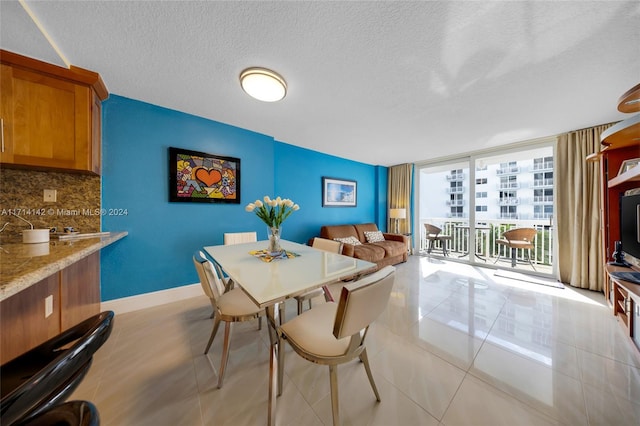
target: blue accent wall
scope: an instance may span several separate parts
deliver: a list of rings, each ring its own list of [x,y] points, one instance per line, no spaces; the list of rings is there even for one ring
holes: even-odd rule
[[[375,205],[376,213],[376,220],[375,222],[380,230],[384,232],[388,232],[387,204],[388,204],[388,168],[381,166],[376,166],[376,207]]]
[[[311,238],[319,235],[321,225],[376,222],[376,206],[378,199],[376,175],[378,167],[352,161],[283,143],[275,144],[275,155],[276,161],[275,172],[276,194],[289,198],[301,206],[301,210],[290,217],[283,226],[283,238],[299,242],[306,242]],[[352,180],[357,181],[357,198],[356,207],[322,207],[322,177],[327,177]]]
[[[380,229],[386,229],[386,168],[352,161],[279,142],[272,137],[210,120],[111,94],[103,104],[102,143],[102,207],[108,212],[112,209],[123,209],[127,214],[115,216],[103,215],[102,231],[127,231],[130,235],[101,251],[101,284],[103,301],[168,289],[199,282],[190,256],[203,246],[222,244],[224,232],[258,231],[258,239],[266,239],[266,227],[256,216],[245,211],[245,205],[266,195],[290,198],[302,208],[290,216],[283,226],[283,238],[302,243],[318,234],[321,226],[327,224],[376,222]],[[241,159],[241,204],[173,203],[168,201],[169,184],[168,147],[176,147]],[[357,208],[323,208],[321,204],[321,176],[357,180]]]

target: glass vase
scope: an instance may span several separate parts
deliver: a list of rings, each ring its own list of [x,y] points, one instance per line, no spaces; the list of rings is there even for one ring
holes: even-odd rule
[[[269,254],[274,255],[281,254],[283,250],[280,244],[281,235],[282,227],[267,227],[268,238],[269,244],[267,250]]]

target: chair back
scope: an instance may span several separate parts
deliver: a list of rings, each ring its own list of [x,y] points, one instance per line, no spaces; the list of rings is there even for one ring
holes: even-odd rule
[[[386,266],[380,270],[357,281],[343,287],[338,306],[333,331],[334,336],[339,339],[353,335],[366,328],[383,312],[387,305],[394,282],[395,270],[394,266]]]
[[[436,236],[442,232],[441,228],[431,224],[426,223],[424,224],[427,234],[427,235],[431,235]]]
[[[312,247],[318,249],[334,253],[341,254],[342,252],[343,243],[339,241],[332,240],[323,238],[315,237],[312,243]]]
[[[19,420],[23,421],[34,416],[55,405],[66,400],[77,387],[88,372],[94,354],[110,336],[113,326],[114,312],[106,311],[87,319],[3,365],[1,378],[2,386],[0,403],[2,423],[9,425]]]
[[[193,262],[199,277],[202,289],[207,296],[214,302],[224,293],[224,285],[213,264],[205,256],[200,250],[193,254]]]
[[[503,233],[503,237],[509,241],[521,241],[532,242],[537,234],[537,230],[533,228],[514,228]]]
[[[224,233],[224,245],[230,245],[244,243],[253,242],[257,242],[257,232],[254,231],[252,232]]]

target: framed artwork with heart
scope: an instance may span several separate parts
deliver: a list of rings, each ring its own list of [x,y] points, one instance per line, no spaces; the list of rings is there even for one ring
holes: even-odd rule
[[[177,148],[169,147],[169,201],[174,202],[236,203],[240,203],[240,158],[222,156]]]

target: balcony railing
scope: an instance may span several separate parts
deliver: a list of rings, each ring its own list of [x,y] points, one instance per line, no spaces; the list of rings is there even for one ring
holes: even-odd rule
[[[500,190],[517,189],[521,188],[521,186],[520,182],[505,182],[499,184],[499,188]]]
[[[447,188],[447,193],[462,193],[465,191],[464,187],[458,186],[456,187],[451,187]]]
[[[548,178],[544,179],[534,179],[533,187],[544,187],[553,186],[554,182],[554,179],[552,178]]]
[[[554,198],[553,195],[548,195],[550,196],[534,196],[533,201],[535,203],[552,203]]]
[[[552,217],[553,215],[553,213],[547,212],[543,213],[534,213],[534,219],[548,219]]]
[[[508,205],[516,205],[520,204],[520,198],[514,197],[510,197],[506,198],[503,198],[499,200],[499,205],[503,206]]]
[[[534,161],[533,170],[539,171],[542,170],[553,170],[554,165],[553,161],[548,161],[550,162],[536,163]]]
[[[500,213],[500,219],[518,219],[519,217],[518,213]]]
[[[496,243],[504,231],[514,228],[531,227],[538,231],[530,255],[534,265],[546,265],[549,269],[553,264],[553,249],[554,243],[552,229],[549,225],[549,216],[545,216],[543,220],[482,220],[482,229],[476,229],[476,244],[475,253],[483,257],[488,263],[492,262],[501,254],[502,258],[509,260],[511,255],[503,246]],[[469,254],[469,232],[468,219],[435,217],[426,219],[421,219],[419,235],[419,252],[426,252],[428,245],[424,223],[430,223],[440,227],[444,235],[452,236],[452,240],[445,242],[452,259]],[[516,249],[516,259],[525,262],[528,254],[522,249]],[[431,254],[437,256],[442,253],[440,246],[443,242],[438,242]]]
[[[497,169],[496,172],[497,175],[514,174],[520,173],[521,169],[519,166],[513,166],[511,167],[505,167]]]
[[[459,174],[451,174],[446,176],[446,179],[449,181],[460,181],[465,179],[465,174],[461,173],[457,173]]]
[[[464,206],[465,204],[465,200],[449,200],[445,203],[449,206]]]

